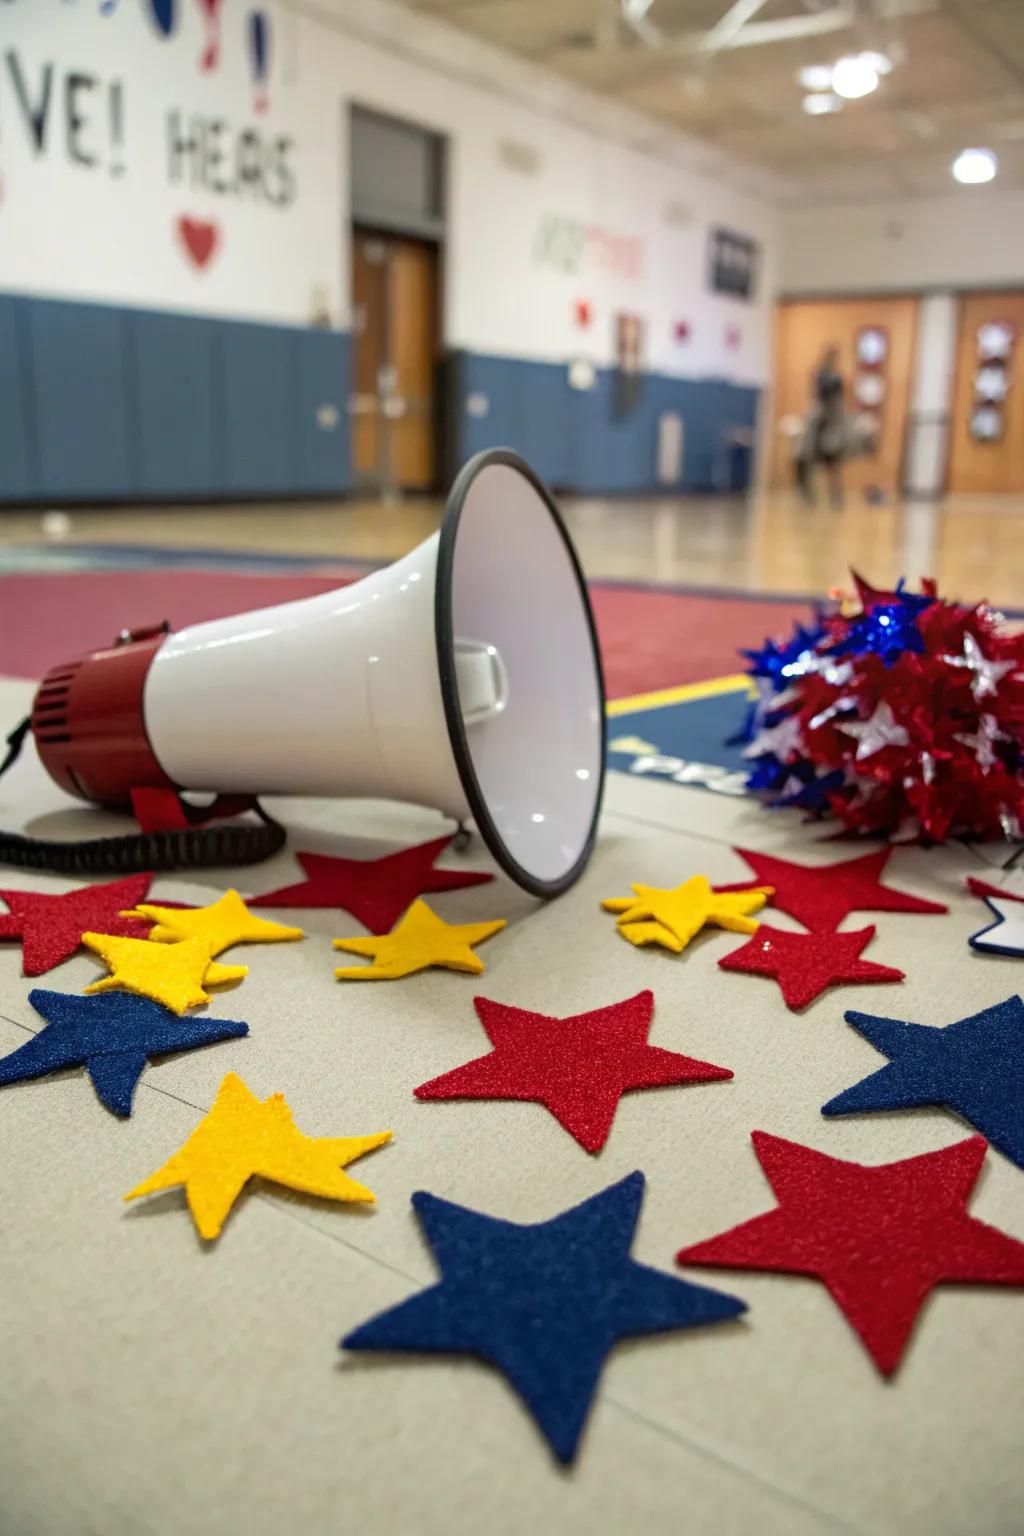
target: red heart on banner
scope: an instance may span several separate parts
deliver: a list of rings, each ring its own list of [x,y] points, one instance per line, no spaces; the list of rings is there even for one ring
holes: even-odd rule
[[[201,268],[207,264],[215,253],[219,239],[219,229],[217,225],[208,221],[195,220],[187,216],[181,216],[177,222],[177,231],[190,258],[196,267]]]

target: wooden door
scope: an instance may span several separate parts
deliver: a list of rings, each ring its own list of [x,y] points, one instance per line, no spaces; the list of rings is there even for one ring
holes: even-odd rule
[[[886,356],[876,371],[884,378],[885,398],[876,412],[881,424],[874,452],[849,459],[844,468],[845,483],[853,492],[879,486],[889,497],[900,494],[916,332],[917,300],[911,297],[867,298],[781,302],[777,309],[775,350],[773,483],[779,486],[793,485],[791,443],[783,428],[785,419],[805,418],[813,397],[813,378],[826,348],[833,344],[839,351],[839,370],[844,380],[846,409],[856,415],[859,409],[853,386],[858,371],[857,344],[861,331],[874,328],[886,333]]]
[[[435,438],[434,380],[438,327],[437,257],[434,247],[410,240],[392,241],[389,275],[389,290],[393,405],[390,420],[391,482],[405,489],[428,490],[435,484],[437,461]]]
[[[352,305],[354,350],[352,416],[352,459],[356,479],[378,485],[382,483],[385,471],[383,418],[381,412],[381,376],[387,362],[387,245],[381,238],[355,231],[352,254]]]
[[[384,489],[428,490],[434,486],[438,459],[435,437],[434,377],[439,331],[438,259],[435,247],[415,240],[355,231],[353,245],[353,326],[355,347],[352,448],[356,477]]]
[[[960,328],[950,441],[949,491],[972,493],[1024,493],[1024,291],[965,295],[961,301]],[[1007,387],[1005,397],[999,404],[1000,432],[993,440],[979,440],[970,428],[976,405],[975,381],[983,362],[979,356],[979,327],[993,323],[1008,325],[1013,337],[1005,369]]]

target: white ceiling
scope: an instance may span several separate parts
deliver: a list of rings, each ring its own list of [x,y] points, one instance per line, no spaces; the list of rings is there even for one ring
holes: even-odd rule
[[[772,198],[795,204],[943,194],[951,189],[950,160],[965,145],[987,145],[999,156],[999,186],[1024,188],[1024,0],[652,0],[643,20],[632,26],[622,12],[630,0],[407,0],[414,10],[431,15],[492,45],[550,70],[626,108],[637,109],[769,173]],[[867,48],[889,52],[899,61],[872,95],[846,104],[834,115],[810,117],[802,110],[797,70]]]

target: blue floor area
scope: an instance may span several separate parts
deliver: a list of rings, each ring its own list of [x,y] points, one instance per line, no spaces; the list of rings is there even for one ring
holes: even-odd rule
[[[742,757],[742,748],[725,744],[738,732],[744,720],[749,703],[746,687],[707,697],[671,702],[615,715],[608,720],[608,767],[614,770],[684,785],[698,784],[716,793],[743,795],[749,766]]]

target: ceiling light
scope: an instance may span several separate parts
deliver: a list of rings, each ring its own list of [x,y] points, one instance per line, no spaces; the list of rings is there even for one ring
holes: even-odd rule
[[[845,56],[839,59],[833,68],[832,75],[832,88],[835,93],[845,99],[857,99],[869,94],[877,88],[879,81],[878,72],[867,56],[862,54]]]
[[[830,88],[832,79],[832,66],[827,64],[814,64],[800,69],[797,76],[798,82],[806,90],[810,92],[821,92],[826,91]]]
[[[869,50],[863,52],[859,55],[860,59],[867,62],[875,71],[878,76],[888,75],[893,69],[893,61],[888,54]]]
[[[963,150],[954,161],[951,168],[954,179],[963,184],[979,184],[991,181],[996,176],[997,164],[996,157],[992,151],[986,148],[969,148]]]
[[[806,94],[802,100],[803,111],[811,115],[822,115],[836,112],[841,109],[842,102],[836,95],[829,91]]]

